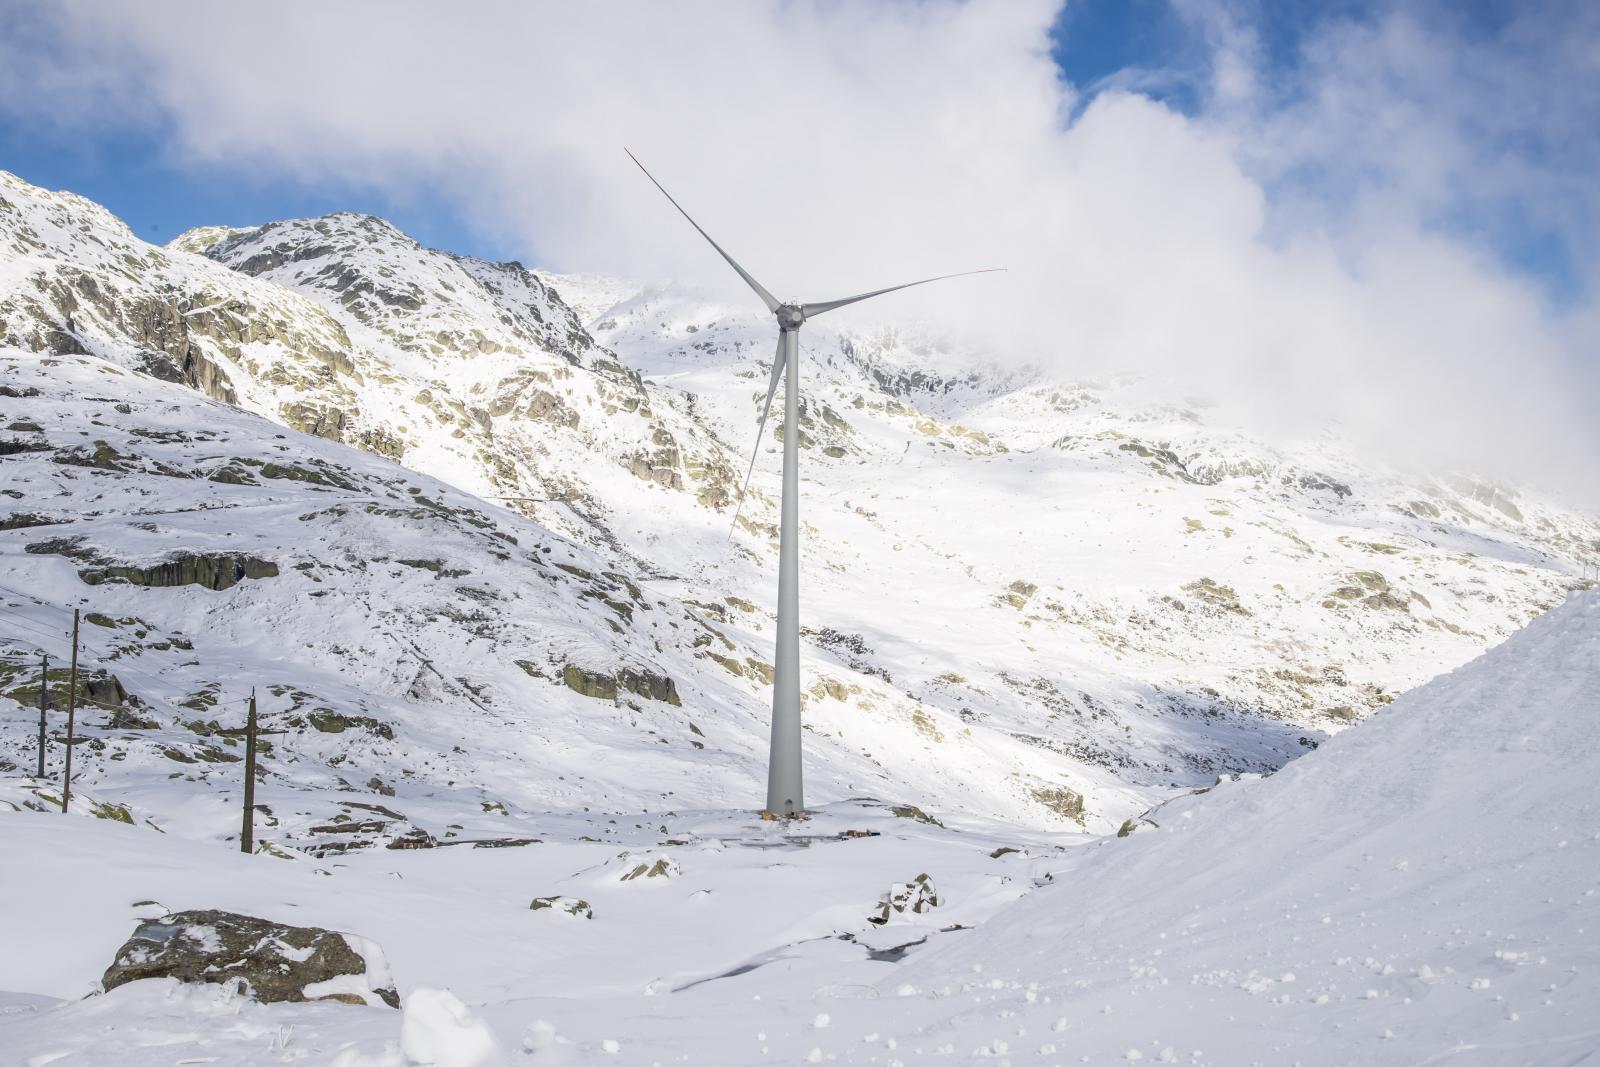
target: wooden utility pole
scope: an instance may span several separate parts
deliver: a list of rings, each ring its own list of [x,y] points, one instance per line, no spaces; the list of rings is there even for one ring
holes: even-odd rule
[[[243,807],[240,840],[241,851],[247,854],[254,854],[254,837],[255,783],[257,775],[260,738],[264,735],[273,735],[288,732],[283,730],[260,730],[259,725],[255,690],[252,686],[245,729],[227,729],[219,732],[231,738],[243,733],[246,743],[244,767]]]
[[[47,683],[49,658],[47,654],[42,656],[40,681],[41,685],[39,700],[39,744],[37,766],[37,778],[41,779],[45,778],[46,762],[45,757],[47,742],[46,712],[48,707],[48,694]]]
[[[69,678],[68,717],[66,740],[66,751],[62,798],[62,813],[67,813],[70,800],[72,765],[73,741],[77,684],[79,629],[79,609],[74,608],[71,666]]]
[[[247,854],[253,853],[253,831],[254,785],[256,770],[257,714],[255,691],[252,686],[247,719],[245,771],[241,843],[241,851]]]

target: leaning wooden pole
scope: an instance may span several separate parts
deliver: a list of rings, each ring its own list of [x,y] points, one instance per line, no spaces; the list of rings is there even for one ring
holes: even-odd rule
[[[62,797],[62,812],[67,813],[70,800],[75,713],[77,686],[79,632],[79,609],[74,609],[71,664],[69,679],[68,708],[68,718],[66,736],[66,750]]]
[[[39,723],[37,777],[42,780],[45,776],[46,768],[47,727],[46,716],[48,705],[48,655],[43,655],[41,665],[39,707]]]
[[[255,692],[252,688],[247,719],[245,769],[241,842],[241,851],[247,854],[253,853],[253,832],[254,786],[256,774],[257,717]]]

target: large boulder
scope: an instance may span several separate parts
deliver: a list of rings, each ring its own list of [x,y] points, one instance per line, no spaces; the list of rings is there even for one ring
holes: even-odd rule
[[[143,978],[174,978],[184,982],[226,984],[240,979],[244,991],[263,1003],[332,1000],[355,1004],[399,1006],[399,998],[379,946],[360,937],[314,927],[298,927],[226,911],[198,910],[179,912],[143,922],[121,948],[101,981],[106,990]]]

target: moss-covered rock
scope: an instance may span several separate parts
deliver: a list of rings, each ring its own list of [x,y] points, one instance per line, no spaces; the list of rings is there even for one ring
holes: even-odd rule
[[[615,700],[618,693],[617,680],[613,675],[591,670],[569,663],[562,668],[561,679],[566,686],[581,695],[597,699]]]
[[[0,530],[9,530],[61,524],[65,521],[36,513],[13,513],[0,518]]]
[[[107,471],[124,472],[133,470],[134,458],[121,453],[104,440],[95,440],[91,448],[79,448],[62,450],[53,457],[53,461],[61,464],[84,467]]]
[[[1183,591],[1187,593],[1196,601],[1207,606],[1242,616],[1250,616],[1251,612],[1242,605],[1235,590],[1208,577],[1203,577],[1183,586]]]
[[[102,801],[90,800],[90,814],[96,818],[120,822],[130,825],[134,825],[135,821],[129,808],[123,805]]]
[[[308,713],[306,719],[310,726],[322,733],[342,733],[348,730],[364,730],[388,741],[394,738],[393,728],[387,723],[368,716],[345,715],[326,708],[319,708]]]

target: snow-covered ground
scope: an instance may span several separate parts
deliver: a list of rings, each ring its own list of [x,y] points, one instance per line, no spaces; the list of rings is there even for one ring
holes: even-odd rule
[[[1600,831],[1600,755],[1600,594],[1581,593],[1484,657],[1420,689],[1270,778],[1230,782],[1165,804],[1128,836],[1064,850],[1014,835],[943,829],[863,804],[838,804],[789,829],[732,813],[676,813],[643,818],[606,844],[573,841],[573,817],[534,820],[543,843],[522,848],[367,852],[334,863],[262,861],[129,825],[31,814],[2,815],[7,953],[0,962],[0,1041],[16,1063],[442,1064],[561,1063],[1041,1062],[1579,1064],[1600,1053]],[[215,988],[145,980],[88,998],[113,949],[144,913],[203,906],[353,931],[382,943],[406,1003],[402,1011],[323,1004],[262,1006]],[[934,877],[941,904],[874,929],[866,920],[875,898],[919,872]],[[593,919],[527,907],[536,895],[583,897]],[[627,868],[668,856],[670,874],[621,881]]]

